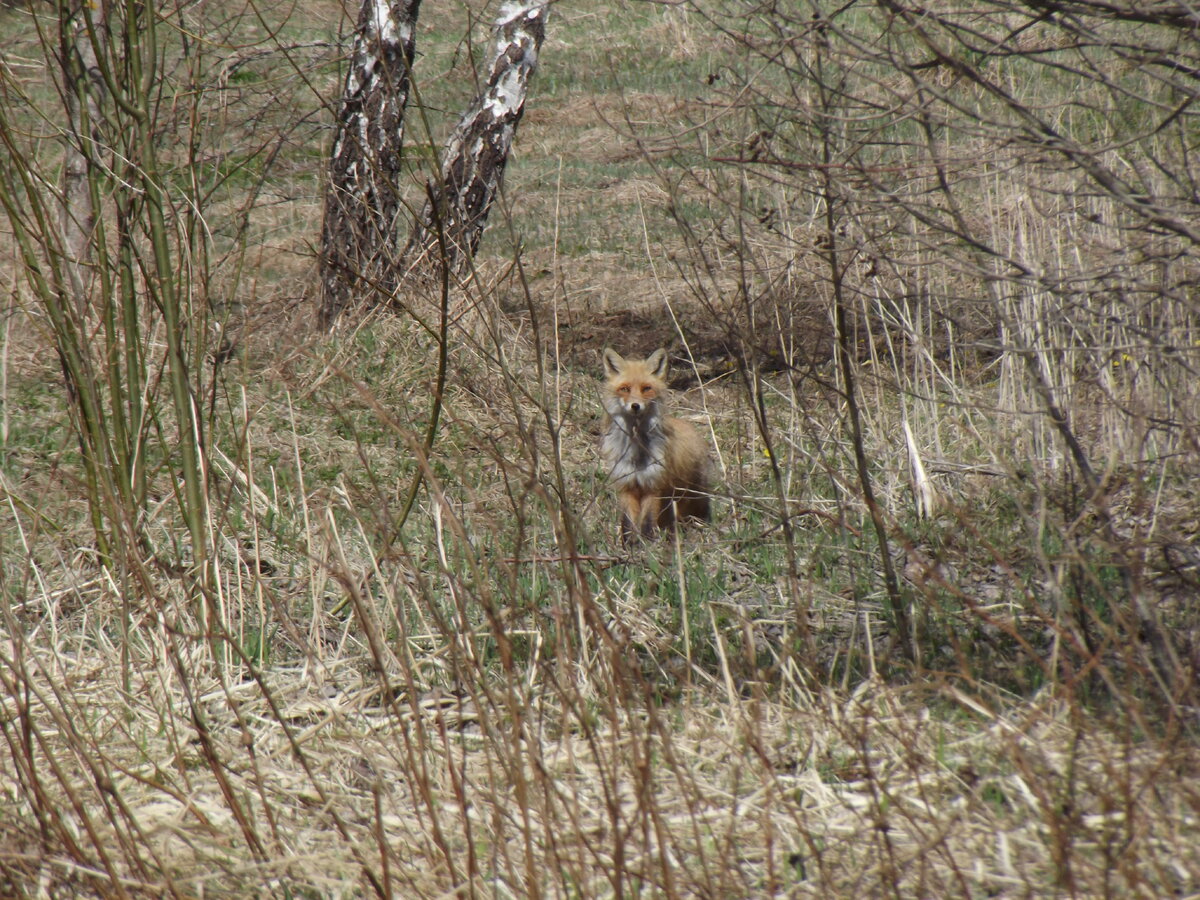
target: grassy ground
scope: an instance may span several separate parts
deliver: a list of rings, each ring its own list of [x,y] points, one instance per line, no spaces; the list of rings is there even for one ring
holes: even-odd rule
[[[17,256],[10,219],[0,231],[0,269],[6,294],[0,389],[0,896],[229,897],[1129,897],[1200,896],[1195,679],[1197,567],[1195,396],[1170,393],[1176,431],[1162,437],[1143,408],[1132,412],[1144,440],[1122,452],[1110,380],[1143,363],[1140,385],[1169,382],[1165,362],[1125,357],[1071,370],[1072,419],[1103,471],[1103,492],[1081,482],[1028,387],[1019,393],[995,343],[1003,326],[968,304],[978,285],[947,259],[923,284],[942,320],[906,344],[904,305],[857,300],[854,360],[866,457],[913,641],[906,657],[849,431],[819,231],[788,183],[764,188],[719,163],[754,118],[722,96],[738,42],[678,7],[638,3],[556,5],[506,183],[472,281],[451,291],[443,318],[437,291],[411,290],[406,313],[348,316],[331,335],[315,330],[322,180],[345,21],[337,4],[215,12],[202,122],[163,124],[163,155],[181,192],[190,172],[204,176],[205,254],[184,249],[195,348],[216,322],[229,346],[197,351],[193,373],[206,442],[204,529],[213,560],[201,573],[186,516],[176,422],[165,399],[147,436],[148,497],[136,522],[129,558],[105,562],[97,546],[86,472],[50,324]],[[600,349],[632,353],[673,346],[672,409],[695,422],[713,446],[714,523],[631,551],[617,541],[617,510],[598,457]],[[472,89],[492,8],[432,4],[422,14],[417,77],[430,126],[409,124],[413,147],[437,147]],[[40,23],[48,11],[5,7],[7,114],[31,163],[56,184],[59,145]],[[940,502],[932,517],[915,511],[904,427],[911,427]],[[147,395],[167,396],[162,328],[146,327]],[[1164,667],[1134,610],[1149,607],[1172,635],[1176,668]],[[188,167],[173,128],[202,135],[200,164]],[[1006,194],[974,209],[981,218],[1029,206]],[[87,318],[96,347],[105,341],[102,317]]]

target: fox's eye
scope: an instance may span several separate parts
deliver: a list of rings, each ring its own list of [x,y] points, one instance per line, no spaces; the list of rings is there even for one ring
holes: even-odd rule
[[[628,394],[630,391],[630,385],[622,385],[617,388],[619,393]]]
[[[647,384],[642,386],[642,392],[645,394],[653,394],[653,387]]]

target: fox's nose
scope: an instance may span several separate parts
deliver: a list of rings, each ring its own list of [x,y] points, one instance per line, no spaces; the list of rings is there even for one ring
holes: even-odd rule
[[[634,402],[630,404],[630,408],[633,413],[639,413],[642,405],[638,402]]]

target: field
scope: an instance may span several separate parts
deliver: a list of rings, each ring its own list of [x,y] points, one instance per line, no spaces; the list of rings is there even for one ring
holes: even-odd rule
[[[445,281],[412,279],[319,329],[321,224],[333,124],[358,10],[326,0],[274,7],[213,3],[108,7],[88,91],[75,95],[62,65],[68,6],[0,5],[0,281],[0,897],[702,897],[1200,898],[1200,117],[1196,23],[1161,4],[968,0],[914,4],[556,2],[499,197],[473,265]],[[714,522],[625,547],[599,453],[602,348],[634,356],[671,348],[671,407],[712,444]],[[407,117],[403,219],[412,219],[457,115],[478,92],[497,4],[425,1]],[[76,175],[91,212],[63,225],[62,200]]]

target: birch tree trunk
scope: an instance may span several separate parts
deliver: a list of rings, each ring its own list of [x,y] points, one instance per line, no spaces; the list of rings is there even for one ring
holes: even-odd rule
[[[320,320],[323,327],[329,327],[343,310],[372,296],[387,296],[394,285],[394,254],[405,109],[409,94],[419,0],[363,0],[357,27],[352,59],[339,108],[324,210],[320,264],[322,291]]]
[[[414,225],[401,259],[405,276],[431,274],[442,264],[452,271],[461,271],[476,251],[493,201],[500,189],[514,135],[523,113],[529,80],[535,69],[544,34],[549,5],[544,0],[530,2],[508,2],[502,5],[496,24],[490,58],[492,62],[486,86],[459,122],[445,146],[439,182],[429,185],[427,202]]]

